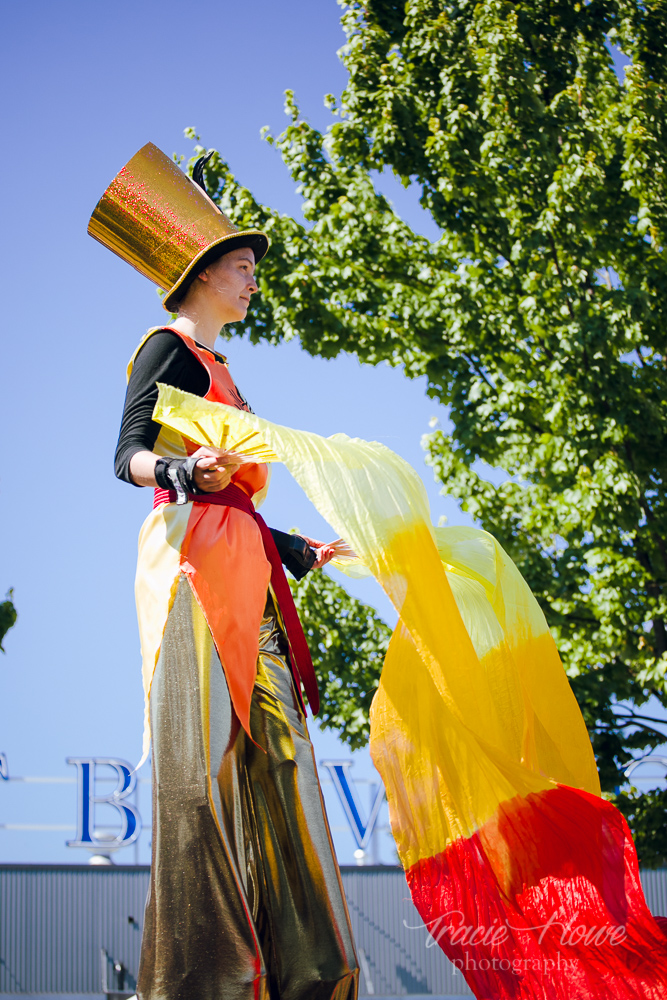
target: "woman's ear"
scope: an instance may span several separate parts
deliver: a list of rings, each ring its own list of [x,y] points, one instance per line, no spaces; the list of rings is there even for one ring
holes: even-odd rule
[[[208,270],[204,268],[197,276],[197,278],[205,282],[209,281],[208,280]]]

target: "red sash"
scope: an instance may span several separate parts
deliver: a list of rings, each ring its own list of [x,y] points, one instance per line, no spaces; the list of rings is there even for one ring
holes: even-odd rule
[[[231,484],[223,490],[214,493],[190,494],[188,499],[192,502],[232,507],[252,516],[259,527],[266,556],[271,568],[271,585],[279,606],[291,652],[291,658],[297,681],[296,687],[300,697],[298,678],[303,684],[311,710],[315,716],[319,710],[319,691],[310,653],[294,602],[273,537],[263,518],[255,509],[250,498],[240,487]],[[175,503],[177,499],[176,492],[155,488],[154,508],[166,503]]]

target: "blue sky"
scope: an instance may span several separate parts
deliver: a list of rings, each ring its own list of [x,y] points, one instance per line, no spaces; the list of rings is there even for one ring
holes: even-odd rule
[[[330,121],[322,97],[343,88],[346,74],[336,54],[343,41],[336,0],[256,0],[252,5],[227,2],[199,5],[151,0],[105,4],[42,1],[5,7],[1,76],[5,149],[0,165],[3,208],[4,336],[1,393],[3,444],[0,499],[3,529],[0,594],[13,585],[20,621],[5,639],[6,656],[0,658],[0,750],[6,753],[11,775],[56,778],[48,784],[0,783],[0,824],[74,826],[75,814],[74,768],[66,766],[66,756],[115,756],[134,762],[141,756],[142,697],[133,587],[137,532],[152,502],[149,491],[134,489],[113,479],[112,460],[124,395],[126,362],[146,329],[166,319],[153,285],[86,235],[89,215],[109,181],[134,152],[150,139],[167,152],[191,153],[182,129],[194,124],[206,145],[218,147],[238,176],[260,200],[286,213],[299,214],[300,201],[276,150],[259,139],[264,124],[276,133],[284,126],[283,91],[291,87],[306,116],[320,128]],[[234,377],[256,411],[278,422],[327,434],[339,431],[385,443],[412,463],[425,479],[435,520],[445,514],[451,523],[470,523],[451,500],[441,497],[424,462],[419,440],[433,416],[446,423],[446,412],[425,397],[423,381],[409,382],[397,369],[362,367],[350,356],[328,361],[308,357],[295,342],[272,348],[237,339],[224,346]],[[85,853],[64,847],[74,831],[0,830],[0,861],[86,861]],[[278,467],[263,514],[273,526],[331,535],[287,474]],[[418,206],[417,196],[383,175],[378,183],[413,227],[435,240],[437,232]],[[330,784],[324,787],[340,861],[352,862],[353,842]],[[348,585],[393,622],[393,611],[373,582]],[[317,759],[351,756],[332,736],[313,729]],[[367,753],[355,754],[354,774],[368,781],[375,780]],[[138,852],[128,848],[117,860],[148,860],[148,836],[143,836]],[[392,840],[383,834],[378,857],[393,861]],[[147,786],[141,785],[141,812],[149,820]],[[360,784],[364,805],[373,789]]]
[[[191,153],[182,129],[194,124],[206,144],[220,149],[238,176],[260,199],[284,212],[299,213],[300,200],[277,152],[259,138],[262,125],[277,133],[284,126],[283,91],[291,87],[312,123],[325,128],[329,118],[322,96],[343,88],[346,74],[335,53],[344,41],[335,0],[259,0],[251,5],[223,2],[194,8],[168,0],[109,4],[39,2],[4,8],[5,48],[1,64],[5,150],[2,162],[4,313],[4,357],[1,392],[4,464],[0,475],[3,534],[0,594],[13,585],[20,620],[5,640],[6,655],[0,658],[0,744],[12,775],[59,778],[48,785],[0,782],[0,823],[69,826],[75,818],[74,768],[64,764],[67,756],[115,756],[134,762],[140,757],[142,698],[133,584],[137,532],[152,502],[149,493],[114,480],[112,460],[124,395],[126,362],[146,329],[166,319],[153,285],[86,235],[89,215],[109,181],[133,153],[149,139],[168,152]],[[273,348],[236,340],[224,346],[234,376],[256,411],[276,421],[326,434],[340,431],[384,442],[419,468],[429,489],[434,519],[466,520],[441,496],[424,461],[419,441],[433,415],[445,420],[444,410],[425,397],[423,382],[408,382],[397,369],[362,367],[350,356],[331,361],[309,358],[293,343]],[[0,830],[0,861],[84,861],[85,853],[64,847],[70,832]],[[264,514],[274,526],[332,535],[282,469],[277,468]],[[382,186],[413,225],[435,239],[438,233],[418,207],[416,195],[383,177]],[[330,785],[325,790],[340,860],[351,861],[354,845]],[[331,735],[314,733],[317,759],[351,756]],[[363,582],[351,588],[393,620],[393,612],[373,582]],[[355,755],[354,774],[373,780],[368,754]],[[380,856],[393,859],[391,840],[385,837]],[[147,792],[142,785],[142,815],[148,820]],[[146,861],[148,838],[143,837],[139,857]],[[365,805],[371,790],[362,785],[360,795]],[[299,384],[298,400],[286,387]],[[134,859],[130,848],[118,860]]]

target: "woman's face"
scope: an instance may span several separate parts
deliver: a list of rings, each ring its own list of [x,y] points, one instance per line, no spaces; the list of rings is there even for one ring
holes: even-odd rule
[[[249,248],[239,248],[226,254],[210,265],[198,276],[199,286],[198,292],[206,297],[223,324],[241,321],[246,317],[251,295],[258,291],[254,277],[255,261],[253,250]]]

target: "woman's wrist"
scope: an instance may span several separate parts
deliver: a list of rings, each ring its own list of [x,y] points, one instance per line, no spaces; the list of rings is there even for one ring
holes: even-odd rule
[[[172,459],[164,457],[159,457],[155,464],[154,474],[156,482],[158,488],[169,490],[172,488],[170,480],[168,479],[167,472],[169,465]]]
[[[154,488],[157,484],[155,477],[155,468],[158,458],[153,451],[146,450],[141,450],[133,454],[129,463],[129,472],[131,480],[135,486]]]
[[[220,491],[230,484],[234,475],[245,458],[228,451],[207,447],[201,447],[192,455],[184,459],[158,456],[153,452],[146,450],[135,452],[130,459],[129,468],[131,480],[136,486],[178,490],[169,472],[172,467],[182,466],[179,482],[184,492],[197,494]]]
[[[183,504],[187,502],[190,494],[198,494],[202,492],[195,482],[194,471],[198,459],[194,455],[184,459],[162,457],[158,458],[155,465],[154,475],[158,488],[176,492],[177,496],[177,504]]]

